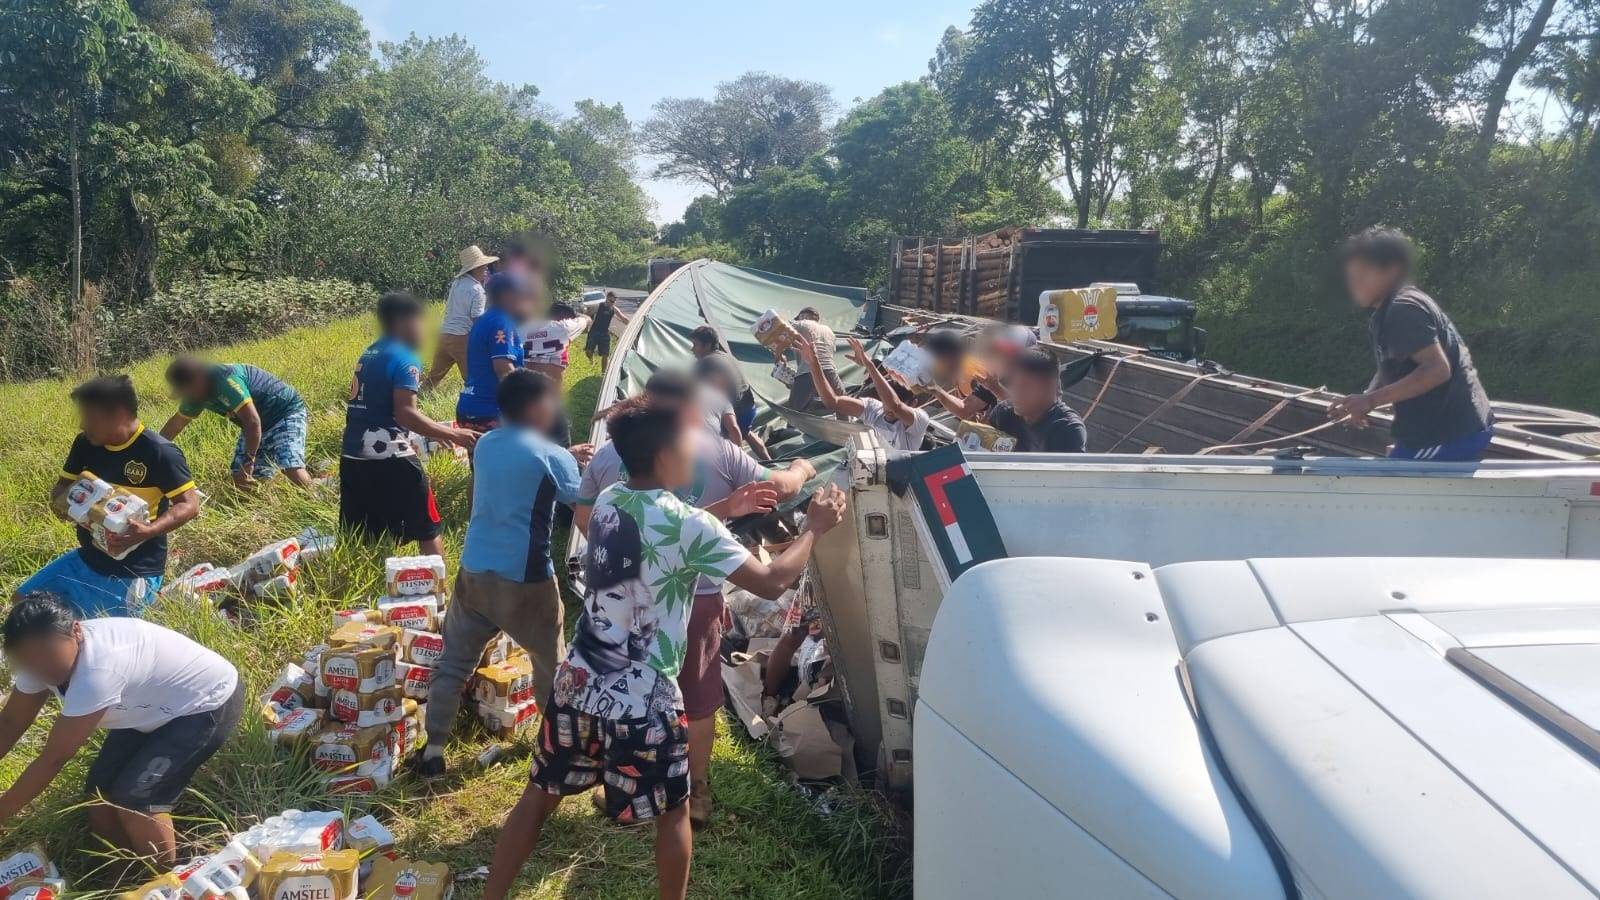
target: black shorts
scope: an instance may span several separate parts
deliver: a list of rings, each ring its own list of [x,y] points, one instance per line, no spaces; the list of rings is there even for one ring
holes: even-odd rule
[[[605,356],[610,354],[611,334],[607,331],[592,331],[586,341],[586,349],[594,354]]]
[[[238,725],[244,708],[245,688],[242,676],[232,697],[215,710],[178,717],[150,733],[123,728],[109,731],[85,779],[85,793],[125,809],[148,814],[169,813],[200,767],[220,749]]]
[[[343,527],[364,532],[372,536],[385,535],[401,542],[429,540],[441,534],[441,521],[432,490],[420,461],[415,455],[372,460],[342,457],[340,467],[340,522]]]
[[[606,816],[621,822],[644,821],[665,813],[687,802],[690,790],[687,717],[681,712],[663,714],[647,719],[616,721],[590,715],[570,706],[556,706],[546,707],[530,768],[530,783],[551,795],[564,796],[582,792],[603,781]]]

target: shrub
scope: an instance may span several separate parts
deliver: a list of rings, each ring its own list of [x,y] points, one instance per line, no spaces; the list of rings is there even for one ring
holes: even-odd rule
[[[90,306],[93,327],[69,328],[64,304],[58,300],[64,287],[26,279],[12,280],[0,294],[0,380],[16,380],[70,374],[87,362],[101,368],[121,367],[148,356],[274,335],[295,327],[314,326],[370,308],[376,293],[366,286],[333,279],[312,280],[288,277],[256,280],[206,276],[198,280],[176,283],[171,289],[142,303]],[[92,344],[92,359],[79,359],[75,356],[85,344]]]

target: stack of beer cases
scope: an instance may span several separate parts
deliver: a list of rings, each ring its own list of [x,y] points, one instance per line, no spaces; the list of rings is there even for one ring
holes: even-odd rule
[[[486,731],[496,738],[512,739],[530,727],[537,717],[538,707],[534,694],[532,661],[528,654],[502,633],[485,650],[484,657],[471,682],[470,689],[480,719]]]
[[[287,666],[262,707],[272,740],[288,745],[307,744],[313,762],[326,772],[330,794],[368,794],[388,784],[399,761],[425,744],[423,705],[434,664],[442,652],[444,563],[439,556],[390,558],[385,564],[387,593],[371,608],[336,611],[327,641],[308,650],[301,664]]]

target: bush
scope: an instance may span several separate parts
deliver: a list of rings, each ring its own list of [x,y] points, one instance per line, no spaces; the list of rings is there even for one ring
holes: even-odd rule
[[[0,379],[9,381],[70,374],[86,363],[101,368],[117,368],[158,353],[179,351],[274,335],[296,327],[314,326],[370,308],[375,297],[373,289],[345,281],[278,278],[257,280],[208,277],[181,283],[141,304],[87,305],[92,326],[71,329],[61,296],[65,287],[26,279],[14,279],[0,294]],[[84,345],[93,345],[92,359],[79,360],[74,356]]]

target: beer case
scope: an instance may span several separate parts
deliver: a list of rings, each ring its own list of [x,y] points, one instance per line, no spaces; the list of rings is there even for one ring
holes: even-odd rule
[[[752,326],[752,333],[762,345],[775,353],[785,352],[802,338],[796,328],[773,309],[767,309]]]
[[[312,752],[313,765],[324,771],[337,774],[371,775],[381,767],[392,762],[395,752],[395,732],[392,724],[362,727],[347,723],[333,723],[318,736]]]
[[[523,732],[535,721],[538,711],[537,703],[532,700],[512,707],[503,707],[498,705],[478,703],[479,716],[486,731],[494,737],[508,740],[513,739]]]
[[[370,608],[363,608],[359,609],[350,609],[333,612],[333,627],[337,629],[354,622],[366,625],[379,625],[384,624],[383,617],[379,610]]]
[[[60,873],[40,846],[35,845],[12,853],[0,861],[0,898],[9,897],[17,884],[25,879],[60,878]]]
[[[181,882],[176,873],[165,873],[131,890],[118,894],[118,900],[180,900],[182,895]]]
[[[291,746],[313,738],[322,732],[326,713],[322,709],[308,708],[301,708],[287,712],[273,721],[268,721],[267,732],[269,739],[275,744]]]
[[[413,597],[387,597],[379,599],[377,607],[385,624],[402,629],[414,629],[433,632],[439,625],[440,603],[437,595],[430,594]]]
[[[1045,291],[1040,294],[1038,327],[1041,340],[1063,343],[1092,339],[1107,340],[1115,337],[1117,332],[1116,289],[1111,287],[1091,287],[1078,289]]]
[[[474,696],[477,702],[504,707],[513,706],[534,699],[532,678],[533,670],[531,659],[524,655],[509,659],[501,663],[479,668],[476,672]]]
[[[933,357],[925,349],[908,341],[903,341],[894,348],[883,361],[884,368],[889,372],[899,376],[900,380],[914,392],[921,393],[930,389],[934,383]]]
[[[305,854],[275,853],[262,867],[256,881],[256,896],[261,900],[354,900],[358,895],[358,873],[360,853],[347,849]]]
[[[372,815],[367,815],[350,822],[347,831],[347,847],[361,853],[363,859],[375,856],[393,856],[395,841],[393,834]]]
[[[418,629],[406,628],[401,634],[401,659],[412,664],[432,667],[436,665],[444,650],[444,638],[438,634]]]
[[[324,653],[321,659],[322,680],[332,693],[342,690],[368,692],[396,685],[396,661],[393,651],[386,647],[366,645],[353,645],[334,648]]]
[[[956,429],[957,442],[963,450],[971,452],[1010,452],[1015,450],[1016,441],[1013,436],[991,426],[962,420],[958,422]]]
[[[403,661],[397,664],[396,680],[402,691],[403,696],[412,700],[426,700],[433,671],[431,667]]]
[[[392,648],[400,639],[400,630],[386,625],[351,621],[336,628],[329,634],[328,643],[331,647],[340,648],[356,646],[363,646],[379,648]]]
[[[391,557],[385,561],[385,580],[387,592],[391,598],[418,597],[431,594],[436,595],[443,593],[445,586],[445,565],[442,557],[435,555]]]
[[[453,883],[449,867],[442,863],[428,863],[403,858],[397,859],[379,858],[367,880],[363,895],[366,900],[450,900],[453,893]]]
[[[350,723],[363,728],[378,725],[391,724],[399,720],[403,714],[401,705],[403,698],[399,686],[391,684],[387,687],[369,691],[346,689],[333,689],[330,698],[329,716],[336,721]]]

